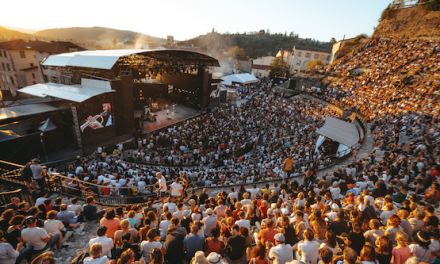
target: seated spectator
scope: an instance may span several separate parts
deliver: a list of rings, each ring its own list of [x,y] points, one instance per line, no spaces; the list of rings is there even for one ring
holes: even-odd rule
[[[111,252],[114,246],[113,240],[110,238],[106,237],[107,230],[107,226],[99,226],[96,232],[97,233],[98,237],[90,239],[89,243],[88,243],[90,248],[91,247],[96,243],[100,243],[102,252],[101,252],[103,256],[108,256],[106,257],[111,258]]]
[[[8,242],[7,244],[5,238],[4,240],[4,235],[3,231],[0,231],[0,263],[9,264],[14,264],[18,258],[20,254],[19,252],[20,246],[16,246],[16,250]]]
[[[183,248],[185,252],[186,250],[186,260],[189,261],[194,257],[194,254],[198,251],[203,251],[203,249],[205,242],[205,238],[197,235],[199,228],[196,224],[191,227],[191,233],[186,236],[183,241]]]
[[[115,262],[114,260],[110,261],[110,260],[107,256],[103,255],[102,256],[103,248],[102,243],[96,242],[90,247],[90,256],[86,257],[84,260],[84,264],[110,264],[110,263],[114,264]]]
[[[18,210],[18,204],[20,203],[20,199],[17,197],[13,197],[10,204],[6,205],[5,210],[11,209],[15,211],[16,210]]]
[[[116,231],[114,235],[114,243],[117,247],[121,247],[122,245],[122,236],[127,233],[129,233],[131,234],[130,241],[128,242],[132,243],[136,241],[135,240],[138,234],[138,231],[135,229],[130,229],[130,224],[128,220],[127,219],[123,219],[120,224],[121,230]]]
[[[106,214],[100,221],[100,225],[102,226],[106,226],[107,228],[106,236],[109,238],[113,239],[114,237],[115,232],[119,230],[120,228],[120,220],[116,218],[115,217],[115,212],[113,209],[109,209]]]
[[[28,246],[34,246],[33,253],[34,255],[38,255],[46,249],[55,245],[59,241],[60,237],[59,233],[55,234],[50,233],[48,234],[45,229],[37,227],[36,226],[37,219],[32,216],[28,216],[25,220],[26,226],[29,228],[22,230],[21,234],[22,238]]]
[[[121,257],[122,253],[128,250],[129,249],[133,251],[134,253],[134,260],[137,261],[141,258],[142,255],[140,253],[141,251],[139,245],[135,243],[130,243],[131,234],[129,233],[127,233],[122,236],[122,244],[121,248],[117,248],[116,251],[116,257],[117,259]]]
[[[72,204],[68,206],[68,211],[76,213],[74,214],[76,215],[80,215],[83,211],[82,207],[78,203],[78,199],[76,198],[72,198],[71,200]]]
[[[151,255],[151,250],[156,249],[164,251],[163,247],[161,242],[156,240],[156,234],[157,234],[155,229],[150,229],[147,234],[147,241],[142,241],[140,246],[142,253],[142,255],[146,261],[146,263],[150,263],[151,261],[150,257]]]
[[[232,230],[232,236],[229,237],[226,244],[227,252],[227,259],[228,263],[235,262],[241,260],[245,252],[246,238],[242,236],[239,232],[240,229],[238,225],[233,225]]]
[[[62,245],[62,238],[63,236],[61,231],[66,231],[64,224],[60,221],[56,220],[57,216],[57,211],[53,210],[52,210],[47,213],[47,219],[44,223],[44,228],[47,232],[52,234],[56,234],[59,236],[58,243],[58,247],[59,251],[61,251]]]
[[[84,213],[84,217],[88,220],[94,220],[101,219],[105,213],[105,211],[104,209],[98,212],[96,207],[95,204],[93,196],[90,196],[86,198],[86,201],[87,205],[85,205],[83,209]]]
[[[183,251],[184,245],[183,243],[184,237],[182,234],[177,232],[177,226],[171,225],[168,228],[168,233],[166,237],[165,242],[166,252],[164,256],[164,260],[171,264],[182,264],[185,256],[184,255],[184,249]]]
[[[275,246],[272,246],[269,239],[266,243],[266,248],[270,249],[269,250],[269,251],[268,257],[275,263],[282,264],[284,264],[293,260],[293,253],[292,248],[290,245],[286,245],[285,242],[285,238],[283,234],[279,233],[274,236],[275,242]]]
[[[13,209],[7,209],[2,213],[0,223],[0,227],[1,231],[6,232],[6,231],[11,225],[8,223],[14,218],[15,214],[15,213]]]
[[[61,204],[60,209],[60,210],[57,215],[58,220],[60,220],[68,223],[74,225],[78,223],[83,221],[83,215],[81,214],[77,216],[74,212],[68,211],[67,208],[68,208],[66,204]]]

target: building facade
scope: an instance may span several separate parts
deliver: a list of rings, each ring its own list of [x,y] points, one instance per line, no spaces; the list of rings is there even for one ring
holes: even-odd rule
[[[283,57],[283,59],[287,64],[291,73],[306,69],[309,62],[315,60],[320,59],[324,65],[329,65],[332,59],[332,50],[328,49],[313,48],[309,48],[293,47],[293,50],[281,50],[277,53],[277,57]]]
[[[17,90],[30,85],[52,81],[56,77],[54,72],[50,70],[43,70],[40,64],[44,59],[50,55],[69,52],[82,51],[86,49],[70,42],[50,42],[34,41],[26,42],[20,39],[0,43],[0,52],[2,56],[0,56],[0,87],[2,91],[10,91],[11,95],[15,95]]]
[[[275,57],[273,56],[264,56],[261,58],[253,60],[252,69],[252,73],[258,78],[269,77],[270,67],[270,65]]]

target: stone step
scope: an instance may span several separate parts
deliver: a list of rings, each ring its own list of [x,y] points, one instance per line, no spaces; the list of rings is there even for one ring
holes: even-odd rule
[[[82,232],[87,230],[89,225],[88,224],[87,222],[85,222],[81,223],[76,229],[74,229],[75,234],[80,234]]]
[[[73,231],[67,231],[64,236],[63,239],[63,243],[61,244],[65,245],[64,244],[72,239],[73,239],[74,233]]]

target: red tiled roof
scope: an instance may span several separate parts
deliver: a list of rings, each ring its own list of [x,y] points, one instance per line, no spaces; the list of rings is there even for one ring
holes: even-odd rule
[[[45,52],[58,53],[63,53],[70,52],[70,48],[75,49],[78,51],[83,51],[87,49],[70,42],[55,41],[51,42],[35,41],[26,42],[20,39],[19,40],[15,40],[4,42],[0,42],[0,48],[8,50],[32,50]]]

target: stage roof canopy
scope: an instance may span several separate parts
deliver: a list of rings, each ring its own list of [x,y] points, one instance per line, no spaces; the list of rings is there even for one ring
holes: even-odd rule
[[[44,66],[73,67],[91,68],[109,70],[121,59],[127,58],[131,62],[136,61],[138,64],[143,63],[143,60],[152,59],[156,61],[171,62],[175,64],[178,64],[183,62],[188,65],[219,66],[218,60],[208,55],[196,52],[184,50],[160,49],[136,50],[123,49],[125,50],[104,50],[84,51],[51,55],[41,64]]]
[[[54,97],[59,99],[63,99],[71,101],[80,103],[85,101],[95,96],[101,95],[106,93],[115,92],[109,88],[104,88],[96,86],[82,85],[67,85],[52,83],[40,83],[42,84],[37,84],[23,88],[17,91],[19,92],[39,97]],[[108,82],[102,81],[98,81],[102,83],[106,83]],[[110,88],[110,85],[106,86]]]
[[[355,125],[329,116],[325,116],[325,122],[324,126],[317,130],[317,133],[329,138],[340,143],[349,147],[354,146],[359,140],[359,133]]]
[[[70,106],[64,102],[52,102],[50,103],[43,103],[23,105],[19,106],[15,106],[0,108],[0,120],[11,118],[15,118],[32,115],[37,114],[47,113],[63,109]]]
[[[243,73],[245,74],[238,74],[230,75],[220,78],[224,81],[222,83],[229,85],[232,85],[233,82],[243,84],[248,84],[255,83],[259,81],[254,75],[247,73]]]

